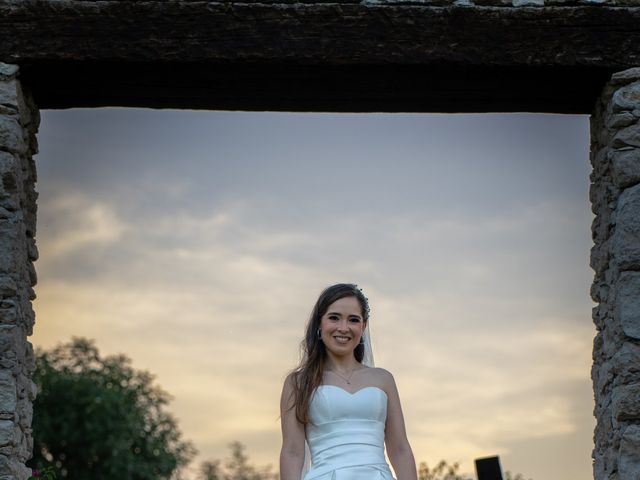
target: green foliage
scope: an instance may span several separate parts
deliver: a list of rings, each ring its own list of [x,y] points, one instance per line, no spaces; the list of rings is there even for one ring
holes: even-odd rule
[[[170,399],[170,395],[152,383],[154,378],[149,372],[133,370],[130,359],[122,354],[101,358],[93,340],[75,337],[67,344],[61,345],[49,351],[37,351],[35,379],[39,392],[34,404],[33,430],[34,438],[34,456],[30,464],[38,470],[49,463],[54,463],[63,477],[79,480],[153,480],[173,478],[195,455],[195,448],[188,442],[182,440],[176,420],[163,409]]]
[[[418,469],[418,480],[472,480],[471,478],[462,476],[458,473],[459,463],[455,462],[450,466],[446,461],[442,460],[434,467],[430,469],[426,462],[421,462]]]
[[[473,480],[472,478],[464,476],[458,473],[459,467],[459,463],[456,462],[450,465],[442,459],[434,468],[429,468],[426,462],[421,462],[418,469],[418,480]],[[506,470],[504,480],[526,480],[524,476],[520,473],[514,474]]]
[[[54,466],[48,466],[41,470],[33,470],[32,473],[33,475],[27,480],[56,480],[57,478]]]
[[[245,452],[245,446],[237,441],[233,441],[229,446],[231,454],[222,468],[220,460],[206,461],[202,463],[200,468],[201,480],[277,480],[278,475],[271,471],[271,466],[261,467],[255,467],[249,463],[248,455]]]
[[[513,475],[509,470],[505,471],[505,479],[503,480],[526,480],[524,476],[521,474],[520,473],[514,474]],[[527,480],[532,480],[531,478]]]

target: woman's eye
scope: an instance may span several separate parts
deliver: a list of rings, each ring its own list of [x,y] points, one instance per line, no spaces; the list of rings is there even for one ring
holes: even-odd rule
[[[359,323],[360,321],[360,319],[358,318],[351,318],[351,320],[350,318],[351,322],[355,323]]]
[[[330,320],[337,320],[338,318],[339,317],[333,315],[328,317]]]

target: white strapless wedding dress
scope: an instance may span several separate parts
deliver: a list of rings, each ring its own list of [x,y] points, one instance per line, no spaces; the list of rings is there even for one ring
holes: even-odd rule
[[[303,480],[395,480],[384,456],[384,434],[387,410],[387,394],[379,387],[365,387],[352,394],[335,385],[320,385],[312,397],[309,412],[312,423],[307,425],[306,434],[311,456],[312,465]]]

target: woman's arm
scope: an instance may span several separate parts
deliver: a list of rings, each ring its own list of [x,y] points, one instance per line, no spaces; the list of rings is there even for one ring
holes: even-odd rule
[[[305,435],[304,426],[296,418],[293,396],[292,375],[289,375],[285,380],[282,392],[280,406],[281,416],[282,444],[280,456],[280,480],[300,480],[304,461],[305,447]]]
[[[387,454],[395,472],[398,480],[417,480],[416,465],[412,450],[407,438],[402,410],[398,392],[393,376],[387,370],[382,370],[384,373],[384,380],[385,390],[388,396],[387,415],[385,430],[385,439]]]

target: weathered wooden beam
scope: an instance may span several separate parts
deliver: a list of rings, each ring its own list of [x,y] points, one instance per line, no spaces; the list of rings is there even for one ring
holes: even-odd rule
[[[187,107],[292,110],[527,111],[589,112],[603,82],[611,72],[640,65],[640,7],[612,7],[601,5],[583,5],[547,7],[469,6],[388,3],[312,2],[308,3],[163,1],[0,0],[0,61],[20,64],[41,108],[57,108],[106,104]]]
[[[587,65],[622,69],[640,64],[640,9],[597,6],[567,7],[437,7],[421,5],[312,3],[283,4],[171,1],[116,1],[34,0],[0,1],[0,57],[8,64],[47,60],[100,60],[186,62],[265,62],[328,64],[406,64],[525,65],[564,66]]]

